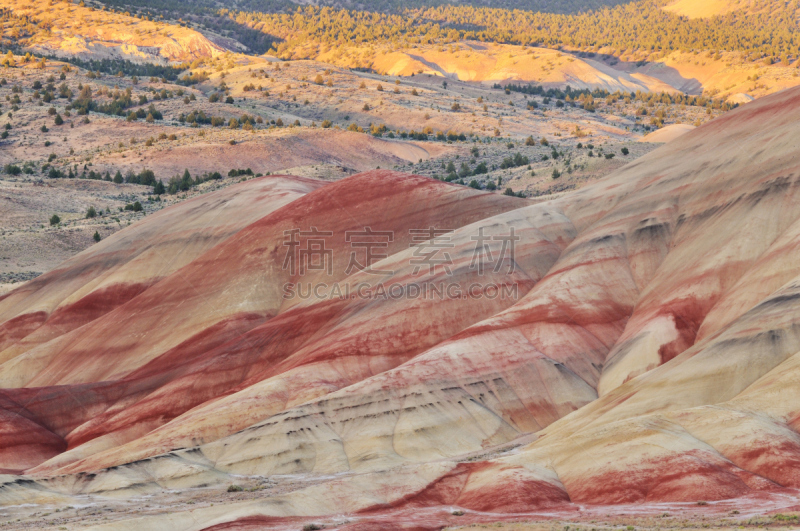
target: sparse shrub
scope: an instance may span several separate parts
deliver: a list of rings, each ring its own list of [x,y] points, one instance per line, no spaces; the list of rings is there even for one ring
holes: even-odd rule
[[[5,164],[4,169],[5,173],[16,176],[20,174],[22,170],[19,166],[11,164]]]
[[[329,128],[333,125],[331,121],[329,120],[325,120],[321,123],[321,127],[324,128]]]
[[[227,492],[239,492],[243,491],[243,488],[241,486],[237,485],[229,485],[228,489],[227,487]]]
[[[561,173],[557,170],[559,169],[554,168],[552,173],[552,177],[555,181],[555,179],[559,179],[561,177]]]
[[[512,156],[504,158],[500,166],[501,169],[505,169],[528,165],[530,161],[527,157],[517,153]]]
[[[254,175],[253,171],[249,168],[245,169],[230,169],[227,175],[230,177],[247,176],[252,176]],[[216,171],[214,175],[220,175]]]

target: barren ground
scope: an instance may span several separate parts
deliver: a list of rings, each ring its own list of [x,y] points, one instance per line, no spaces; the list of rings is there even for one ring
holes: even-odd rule
[[[650,128],[647,118],[661,108],[667,123],[702,123],[714,117],[702,108],[658,104],[645,117],[636,114],[638,103],[597,101],[597,113],[516,92],[507,93],[484,84],[449,80],[446,86],[438,75],[385,76],[348,70],[313,61],[274,63],[266,59],[229,55],[217,59],[228,62],[199,85],[184,87],[162,81],[103,75],[97,78],[82,70],[51,61],[43,70],[20,59],[18,68],[4,69],[0,95],[2,113],[0,124],[9,135],[1,141],[0,164],[18,166],[21,174],[0,173],[0,200],[7,206],[0,211],[0,293],[6,292],[92,244],[95,230],[102,238],[143,215],[196,194],[247,178],[226,176],[231,169],[250,169],[254,174],[285,173],[331,180],[376,167],[399,169],[441,179],[455,167],[460,185],[476,184],[542,198],[585,185],[657,147],[640,141]],[[154,106],[164,117],[151,122],[92,112],[84,117],[66,108],[88,86],[95,102],[110,102],[113,96],[129,89],[134,99],[144,96],[148,102],[126,109],[125,113]],[[156,199],[150,186],[92,180],[86,177],[136,173],[149,168],[164,182],[188,170],[193,177],[218,171],[224,178]],[[402,137],[408,131],[464,134],[465,140],[421,141]],[[200,123],[198,128],[180,119],[194,110],[225,119],[222,128]],[[518,154],[529,162],[504,168],[503,160]],[[145,207],[142,214],[121,209],[137,200]],[[472,170],[485,163],[487,172],[465,176],[463,165]],[[49,179],[51,167],[75,178]],[[102,215],[94,219],[84,219],[90,205]],[[58,97],[63,83],[73,96]],[[50,227],[49,220],[56,213],[62,223]],[[64,119],[63,125],[54,125],[55,112]],[[209,101],[210,94],[221,94],[219,101]],[[239,119],[236,129],[228,126],[231,119]],[[56,97],[45,104],[48,91]],[[240,126],[252,120],[252,130]],[[537,142],[525,145],[528,137]]]

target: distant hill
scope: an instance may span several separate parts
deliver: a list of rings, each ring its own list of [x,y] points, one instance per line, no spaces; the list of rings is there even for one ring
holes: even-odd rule
[[[21,48],[38,54],[95,59],[123,59],[136,62],[183,62],[212,57],[222,53],[226,50],[197,31],[177,25],[121,13],[74,4],[66,1],[28,2],[21,0],[5,0],[2,4],[2,15],[0,21],[3,47]]]

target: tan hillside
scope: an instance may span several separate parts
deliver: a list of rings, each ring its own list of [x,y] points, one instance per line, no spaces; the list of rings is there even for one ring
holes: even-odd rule
[[[72,2],[48,0],[32,2],[25,0],[3,0],[2,7],[11,10],[12,17],[3,20],[2,37],[35,53],[98,59],[124,59],[136,62],[188,61],[218,55],[225,50],[196,31],[171,24],[138,18],[120,13],[88,7],[82,7]]]
[[[595,54],[586,54],[576,50],[564,50],[467,41],[443,46],[418,46],[393,50],[362,46],[348,46],[336,48],[323,48],[316,53],[312,47],[295,51],[297,58],[306,56],[344,68],[370,68],[383,75],[406,76],[424,74],[486,84],[529,83],[558,88],[570,87],[629,92],[681,92],[696,95],[703,93],[723,97],[741,93],[757,98],[800,84],[797,64],[777,62],[771,65],[749,60],[740,53],[700,53],[674,52],[664,56],[621,53],[613,48],[602,48]]]
[[[741,8],[742,2],[734,0],[679,0],[664,7],[664,10],[692,19],[697,18],[708,18],[718,15],[722,15]]]
[[[439,155],[448,151],[444,146],[416,144],[403,142],[392,142],[367,135],[338,130],[312,130],[294,131],[286,130],[267,136],[246,135],[234,145],[220,139],[198,139],[186,144],[174,146],[160,146],[139,156],[112,154],[102,161],[103,167],[137,169],[143,166],[155,169],[160,175],[174,175],[188,168],[192,174],[201,173],[211,167],[235,167],[249,168],[258,173],[274,172],[306,165],[333,165],[359,171],[374,168],[378,164],[389,166],[431,158],[432,154]]]
[[[379,73],[396,76],[410,76],[414,74],[429,74],[462,80],[486,83],[529,82],[550,86],[581,88],[599,88],[614,91],[674,92],[674,88],[659,80],[643,74],[630,75],[593,60],[583,59],[551,49],[471,42],[464,42],[445,47],[425,46],[391,52],[383,51],[376,54],[371,67]],[[343,66],[355,67],[364,62],[364,54],[370,52],[366,49],[349,49],[343,53],[339,50],[330,50],[319,55],[316,59]]]
[[[664,143],[669,142],[696,128],[689,124],[672,124],[657,130],[647,135],[642,139],[644,142],[659,143]]]
[[[654,60],[640,67],[630,64],[626,69],[634,75],[640,73],[662,81],[683,92],[694,94],[704,93],[713,94],[719,97],[728,97],[741,93],[754,98],[777,92],[800,84],[800,78],[796,62],[785,64],[781,62],[769,65],[763,63],[747,61],[739,53],[724,53],[716,55],[709,52],[689,53],[674,52],[668,56]]]

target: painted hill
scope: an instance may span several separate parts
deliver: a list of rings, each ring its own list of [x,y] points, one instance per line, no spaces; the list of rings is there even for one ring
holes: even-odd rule
[[[76,449],[67,453],[75,460],[109,448],[99,441],[123,441],[117,433],[110,437],[118,418],[126,439],[135,439],[167,422],[194,407],[274,376],[281,379],[280,401],[234,427],[227,418],[228,433],[247,426],[267,414],[280,412],[283,401],[303,401],[314,396],[314,385],[296,380],[305,378],[322,379],[324,390],[342,387],[393,366],[460,329],[462,317],[473,322],[500,309],[495,302],[487,301],[487,308],[469,307],[424,334],[418,331],[420,344],[409,343],[405,354],[388,349],[381,339],[363,346],[366,363],[355,362],[355,372],[344,371],[338,384],[318,364],[327,365],[317,347],[308,352],[314,355],[304,364],[300,348],[313,342],[325,322],[341,331],[343,341],[362,343],[363,337],[342,321],[345,308],[326,302],[310,307],[282,298],[281,286],[293,277],[278,264],[270,264],[271,257],[283,253],[284,232],[300,222],[329,231],[334,230],[343,239],[346,232],[384,224],[402,231],[387,252],[408,248],[410,228],[423,227],[458,227],[491,213],[515,208],[521,200],[472,191],[421,178],[401,179],[394,173],[377,171],[327,186],[304,201],[290,203],[291,208],[273,208],[286,202],[286,194],[265,194],[258,189],[286,179],[273,177],[248,182],[248,194],[263,217],[221,244],[192,233],[180,236],[203,243],[192,261],[176,262],[177,251],[169,248],[153,252],[120,271],[108,271],[108,266],[120,267],[113,248],[119,242],[143,239],[142,245],[152,246],[151,230],[158,231],[162,225],[154,215],[134,231],[122,231],[74,259],[74,265],[48,275],[72,280],[68,294],[47,281],[47,275],[2,300],[8,334],[3,352],[2,387],[47,387],[57,394],[74,393],[74,386],[91,388],[88,409],[72,410],[72,420],[60,412],[48,421],[70,424],[55,429],[68,438],[77,429]],[[212,194],[203,196],[203,204],[183,203],[185,209],[204,214],[219,224],[231,215],[204,202],[229,205],[229,199]],[[202,373],[211,377],[203,397],[187,395],[184,403],[174,401],[175,386],[195,386]],[[397,315],[399,329],[386,326],[390,338],[412,324],[405,309]],[[165,410],[153,418],[153,404],[143,408],[160,387]],[[341,277],[350,256],[341,240],[336,272]],[[181,309],[188,305],[216,308],[188,319]],[[124,321],[127,332],[116,335],[96,332]],[[304,330],[308,337],[297,336],[297,318],[318,324]],[[93,363],[94,352],[107,352],[115,363]],[[52,397],[41,403],[25,400],[27,410],[44,406]],[[167,208],[159,215],[183,217],[182,212]],[[387,201],[402,196],[403,204],[387,209]],[[157,270],[158,277],[141,279],[142,271]],[[265,371],[261,364],[272,358],[275,371]],[[21,460],[12,455],[2,466],[8,468]],[[108,280],[98,287],[98,272]],[[263,350],[264,344],[273,344],[277,351]],[[220,426],[208,426],[218,438]],[[131,380],[128,393],[120,380]],[[193,428],[190,440],[196,441],[199,432]],[[372,359],[370,346],[381,350]],[[223,255],[230,262],[224,266],[218,262]],[[101,420],[96,414],[99,406],[106,418]],[[342,347],[325,340],[336,352]],[[126,401],[133,409],[118,410]],[[329,282],[341,279],[319,274]],[[59,455],[59,464],[65,464],[66,455]],[[240,223],[250,221],[242,211]],[[356,307],[352,319],[361,321]],[[431,303],[424,311],[436,311]],[[94,336],[94,345],[84,341]],[[307,218],[311,211],[318,220]]]
[[[121,231],[47,275],[0,300],[2,331],[0,466],[6,471],[0,502],[7,504],[84,494],[126,496],[228,482],[229,475],[303,478],[302,485],[254,499],[101,525],[94,529],[257,529],[322,521],[333,526],[348,514],[350,529],[371,529],[381,523],[432,530],[452,524],[456,507],[460,525],[536,515],[619,510],[612,507],[637,503],[636,511],[662,514],[666,503],[736,499],[735,507],[793,507],[800,474],[797,246],[800,89],[793,89],[755,101],[678,138],[594,184],[538,205],[391,171],[370,171],[329,184],[291,177],[264,177],[169,208]],[[294,263],[293,244],[301,251],[329,250],[316,261]],[[445,295],[421,297],[416,290],[441,282]],[[368,269],[355,264],[368,246],[378,254]]]

